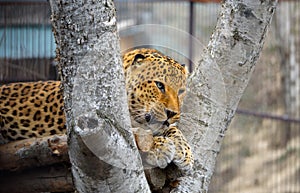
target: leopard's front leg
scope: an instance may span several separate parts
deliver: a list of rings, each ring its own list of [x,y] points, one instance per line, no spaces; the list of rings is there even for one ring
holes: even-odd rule
[[[155,167],[164,168],[174,159],[176,149],[175,145],[173,141],[167,137],[163,136],[154,136],[154,138],[151,130],[145,130],[141,128],[132,128],[132,130],[134,134],[136,143],[140,151],[141,151],[145,161],[149,164]]]
[[[194,160],[190,145],[188,143],[186,139],[182,133],[177,127],[178,126],[171,126],[163,133],[165,137],[166,137],[173,141],[174,144],[176,149],[175,148],[175,153],[174,157],[172,161],[177,165],[179,169],[183,171],[188,172],[192,170],[194,164]]]
[[[164,131],[163,135],[159,136],[149,137],[150,133],[145,130],[141,129],[141,128],[133,130],[136,140],[138,146],[141,151],[146,152],[146,159],[145,159],[147,163],[157,167],[164,168],[173,161],[175,165],[177,165],[180,170],[189,172],[192,169],[194,162],[193,156],[190,147],[182,133],[176,126],[171,126]]]
[[[173,161],[176,153],[176,147],[174,141],[167,137],[163,136],[157,136],[153,137],[153,143],[151,147],[150,151],[147,152],[146,160],[148,164],[150,164],[154,166],[157,166],[161,168],[165,168],[167,165]]]

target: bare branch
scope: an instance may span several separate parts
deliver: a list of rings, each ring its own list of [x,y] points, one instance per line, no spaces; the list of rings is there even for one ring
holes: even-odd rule
[[[69,141],[69,152],[75,187],[78,192],[150,192],[143,170],[141,159],[132,134],[128,109],[123,70],[121,63],[119,39],[116,26],[116,16],[114,4],[111,0],[93,1],[72,1],[51,0],[51,4],[54,33],[57,45],[57,59],[64,89],[64,99],[66,112]]]
[[[207,192],[211,177],[214,169],[216,158],[221,146],[227,127],[231,120],[234,114],[239,101],[249,80],[263,45],[266,33],[277,4],[277,0],[244,0],[238,1],[228,0],[223,3],[222,8],[217,25],[202,60],[191,76],[188,85],[189,90],[185,99],[182,118],[180,126],[191,143],[195,156],[195,172],[190,176],[183,178],[178,188],[173,191],[200,192]]]

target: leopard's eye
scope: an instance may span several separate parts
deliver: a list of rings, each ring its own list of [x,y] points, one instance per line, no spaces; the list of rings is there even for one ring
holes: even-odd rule
[[[184,89],[179,89],[178,94],[179,95],[183,94],[185,91]]]
[[[161,92],[165,93],[165,89],[164,84],[158,81],[155,81],[156,85],[160,90]]]

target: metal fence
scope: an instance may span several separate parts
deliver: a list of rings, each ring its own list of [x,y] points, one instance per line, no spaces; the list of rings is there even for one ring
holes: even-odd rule
[[[55,55],[54,51],[55,47],[54,39],[52,33],[50,19],[50,11],[48,3],[45,1],[36,1],[32,2],[26,1],[21,2],[9,1],[0,1],[0,83],[17,81],[38,80],[55,79],[55,69],[53,65],[53,59]]]

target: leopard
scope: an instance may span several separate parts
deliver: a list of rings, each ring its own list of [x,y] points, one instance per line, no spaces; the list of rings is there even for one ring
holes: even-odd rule
[[[183,101],[186,91],[186,83],[188,75],[187,68],[170,57],[163,54],[159,50],[148,48],[139,48],[127,52],[122,56],[127,96],[127,101],[129,109],[132,126],[133,127],[151,131],[153,135],[153,141],[149,150],[146,154],[145,160],[150,165],[161,168],[165,168],[172,162],[181,170],[186,172],[191,171],[194,163],[193,153],[189,144],[182,132],[178,127]],[[50,81],[22,82],[6,84],[0,87],[0,131],[3,139],[7,142],[31,138],[36,138],[54,135],[66,134],[66,119],[64,111],[63,89],[61,81]]]

